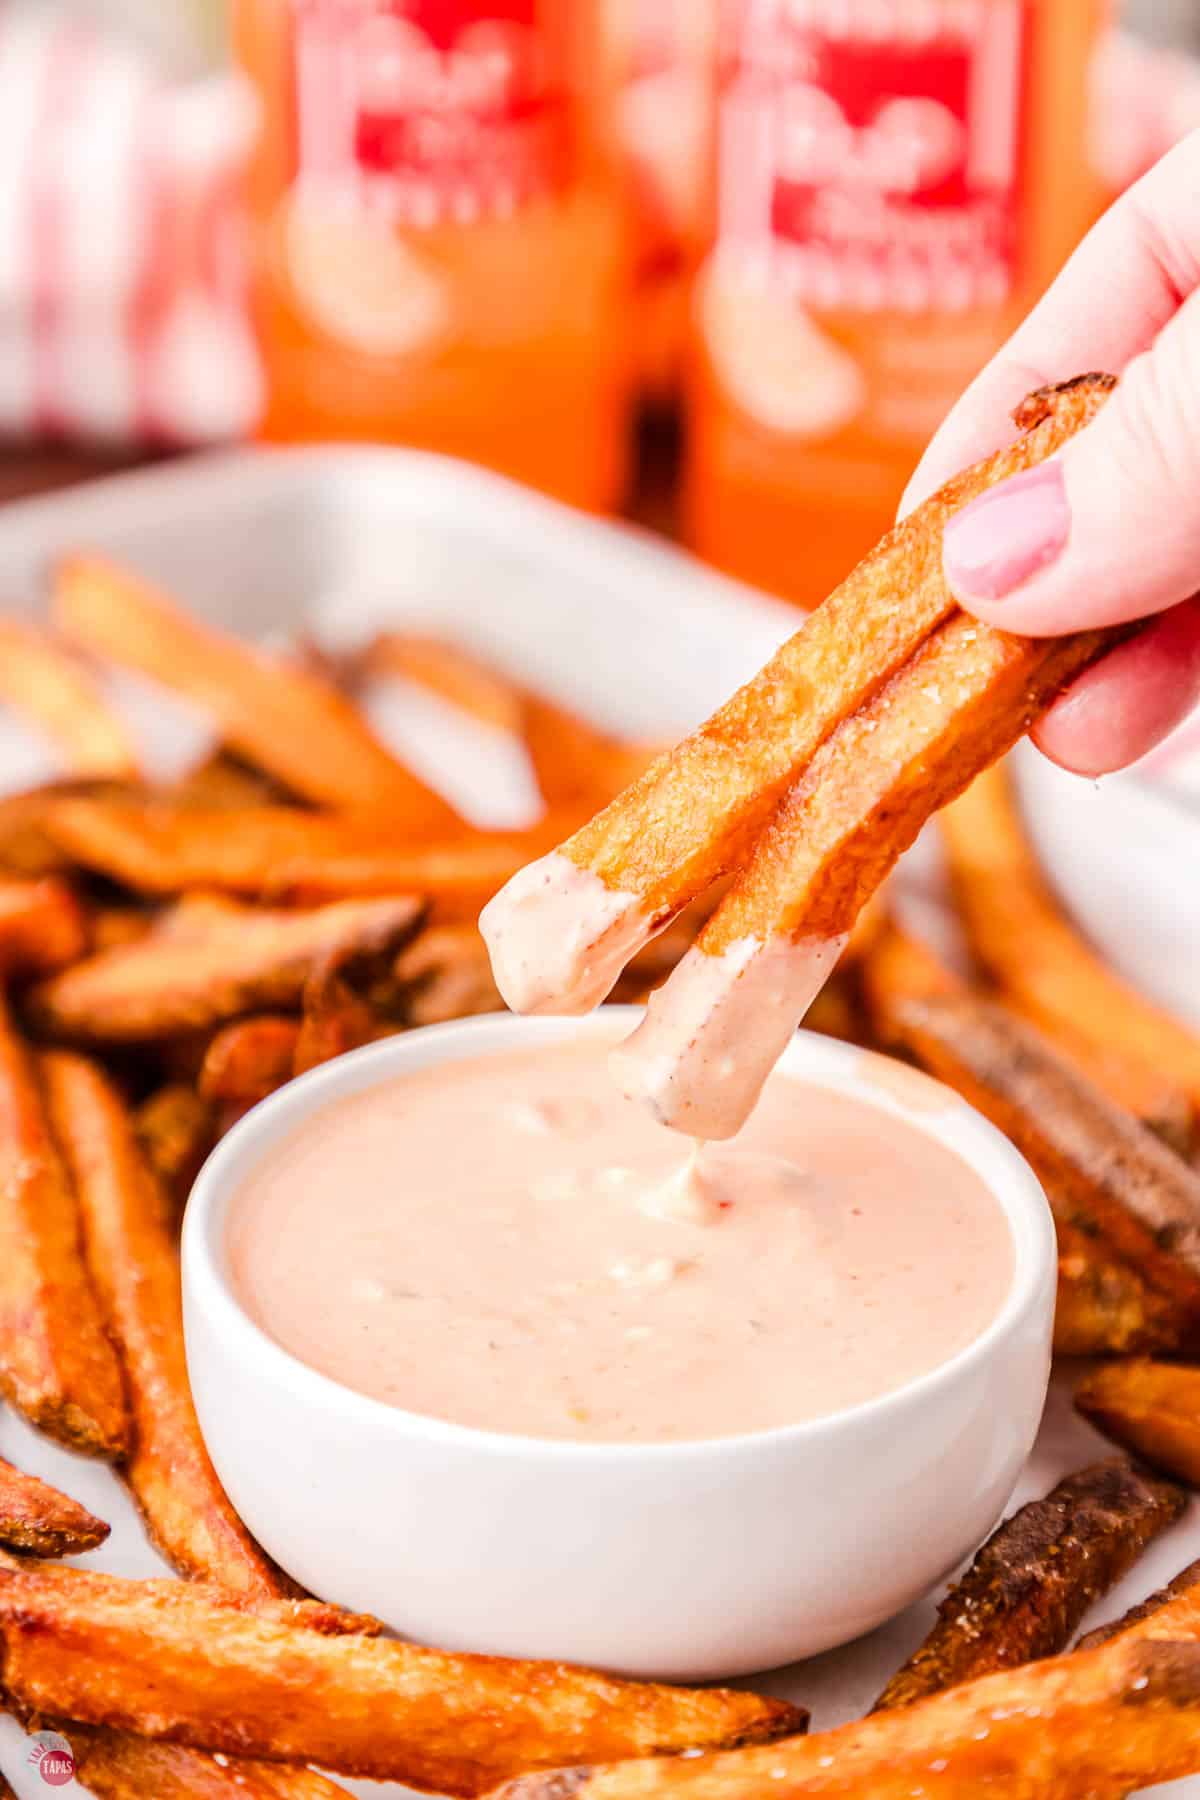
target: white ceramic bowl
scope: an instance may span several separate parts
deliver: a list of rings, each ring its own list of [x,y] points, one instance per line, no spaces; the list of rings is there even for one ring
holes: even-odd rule
[[[413,1414],[359,1395],[301,1363],[250,1320],[231,1286],[226,1247],[228,1212],[248,1171],[315,1108],[380,1081],[443,1060],[631,1028],[635,1009],[611,1008],[584,1020],[483,1018],[402,1035],[316,1069],[258,1107],[221,1143],[198,1178],[187,1212],[183,1251],[188,1362],[198,1415],[217,1471],[248,1527],[294,1578],[319,1595],[379,1615],[404,1634],[447,1647],[577,1661],[634,1673],[692,1680],[741,1674],[805,1657],[856,1637],[905,1607],[971,1550],[999,1517],[1036,1435],[1047,1385],[1055,1280],[1054,1230],[1038,1181],[1011,1144],[948,1090],[851,1047],[800,1033],[783,1059],[786,1070],[869,1102],[955,1150],[985,1178],[1008,1218],[1015,1249],[1013,1287],[984,1334],[942,1367],[886,1396],[825,1419],[735,1437],[658,1445],[576,1443],[492,1433]]]

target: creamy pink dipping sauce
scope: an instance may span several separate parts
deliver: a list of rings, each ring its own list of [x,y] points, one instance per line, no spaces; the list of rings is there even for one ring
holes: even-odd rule
[[[552,1438],[644,1443],[717,1437],[825,1416],[895,1388],[947,1360],[977,1337],[998,1313],[1013,1279],[1013,1247],[1005,1216],[983,1181],[957,1156],[904,1122],[861,1101],[776,1072],[750,1122],[733,1144],[707,1147],[689,1175],[686,1143],[620,1095],[607,1075],[608,1044],[593,1041],[458,1061],[398,1077],[324,1108],[263,1159],[234,1201],[229,1239],[235,1284],[253,1319],[297,1358],[356,1391],[415,1412],[496,1431]]]

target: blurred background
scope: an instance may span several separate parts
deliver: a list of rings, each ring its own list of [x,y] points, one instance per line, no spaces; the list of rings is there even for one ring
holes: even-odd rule
[[[718,567],[803,605],[816,603],[886,527],[919,450],[966,381],[1005,337],[1103,206],[1200,119],[1200,0],[649,0],[12,0],[0,16],[0,126],[8,171],[0,211],[0,496],[14,496],[138,461],[237,440],[404,442],[470,458],[591,511],[621,513],[681,540]]]

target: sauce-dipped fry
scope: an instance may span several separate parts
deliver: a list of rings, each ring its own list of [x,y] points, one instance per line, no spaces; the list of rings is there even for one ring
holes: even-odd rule
[[[128,1447],[129,1425],[120,1366],[102,1323],[101,1312],[84,1263],[77,1198],[50,1128],[34,1062],[0,993],[0,1394],[40,1429],[73,1449],[114,1460]]]
[[[969,1569],[939,1603],[938,1620],[928,1637],[887,1684],[873,1710],[907,1705],[962,1682],[1059,1653],[1067,1647],[1087,1610],[1131,1568],[1146,1547],[1182,1515],[1187,1499],[1182,1489],[1118,1459],[1086,1469],[1061,1481],[1044,1499],[1029,1503],[1002,1524],[977,1553]]]
[[[904,1707],[894,1708],[826,1732],[769,1746],[688,1759],[662,1758],[530,1774],[498,1789],[494,1800],[760,1800],[767,1794],[789,1800],[820,1796],[848,1800],[976,1800],[991,1793],[1009,1800],[1104,1800],[1200,1770],[1200,1644],[1170,1641],[1117,1642],[1078,1656],[1054,1658],[983,1677]]]
[[[38,1478],[20,1471],[0,1458],[0,1545],[25,1554],[54,1557],[74,1554],[93,1549],[107,1538],[110,1527],[74,1500]]]
[[[38,728],[52,746],[64,776],[137,779],[138,757],[132,737],[91,671],[78,655],[41,628],[13,619],[0,619],[0,701]]]
[[[1125,1073],[1131,1064],[1142,1068],[1142,1080],[1170,1080],[1185,1091],[1194,1106],[1200,1106],[1200,1038],[1127,985],[1099,959],[1066,919],[1047,886],[1025,835],[1007,772],[993,769],[974,784],[940,820],[958,909],[973,955],[1007,1000],[1053,1036],[1062,1032],[1065,1049],[1086,1043],[1095,1059],[1094,1070],[1101,1078],[1107,1067],[1114,1097],[1126,1101],[1135,1078]]]
[[[295,1591],[248,1535],[221,1488],[204,1446],[191,1399],[184,1348],[178,1250],[167,1222],[167,1201],[141,1152],[128,1111],[108,1079],[94,1063],[72,1053],[48,1052],[42,1059],[48,1109],[79,1196],[87,1267],[100,1302],[105,1328],[121,1359],[132,1418],[134,1438],[124,1473],[153,1542],[176,1569],[238,1597],[268,1599]]]
[[[89,946],[89,926],[87,916],[74,892],[61,880],[51,877],[38,879],[0,878],[0,976],[45,974],[81,958]]]
[[[804,1715],[783,1702],[725,1689],[684,1689],[619,1679],[559,1664],[447,1653],[387,1638],[329,1637],[212,1600],[192,1584],[128,1580],[52,1565],[28,1569],[0,1566],[0,1637],[3,1641],[5,1689],[13,1705],[232,1754],[316,1763],[337,1772],[398,1781],[444,1794],[469,1796],[524,1770],[553,1767],[574,1756],[623,1757],[769,1741],[802,1728]]]
[[[248,1011],[296,1007],[311,968],[327,953],[397,950],[418,926],[424,909],[419,899],[404,897],[338,901],[309,910],[267,910],[207,896],[180,902],[160,916],[150,934],[137,943],[92,957],[32,987],[25,998],[28,1017],[47,1036],[83,1043],[141,1042],[201,1030]]]
[[[331,683],[295,659],[273,656],[203,625],[183,613],[169,597],[129,571],[98,556],[73,556],[59,565],[53,585],[54,621],[69,639],[100,658],[130,667],[166,686],[207,713],[225,742],[240,756],[312,802],[343,808],[382,811],[397,830],[444,829],[454,821],[452,809],[391,755],[373,735],[353,704]]]
[[[956,478],[895,528],[759,673],[709,719],[544,861],[521,873],[484,919],[501,989],[515,1010],[585,1012],[605,997],[628,960],[658,929],[722,875],[736,868],[827,737],[877,694],[956,607],[942,575],[941,536],[949,516],[1004,478],[1042,462],[1094,416],[1114,386],[1113,378],[1096,374],[1029,397],[1016,416],[1025,433],[1015,443]]]
[[[1108,1364],[1094,1371],[1076,1390],[1075,1407],[1104,1434],[1154,1465],[1195,1487],[1200,1487],[1200,1369],[1177,1364],[1137,1359]]]

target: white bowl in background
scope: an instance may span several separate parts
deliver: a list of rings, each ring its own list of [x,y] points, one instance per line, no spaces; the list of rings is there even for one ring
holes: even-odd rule
[[[403,1634],[449,1648],[576,1661],[636,1674],[707,1680],[773,1667],[853,1639],[908,1605],[979,1543],[1003,1510],[1038,1430],[1048,1379],[1056,1264],[1053,1226],[1037,1178],[1007,1140],[950,1091],[928,1082],[917,1105],[903,1100],[904,1083],[879,1079],[879,1057],[802,1032],[783,1057],[784,1070],[866,1101],[953,1149],[983,1177],[1006,1214],[1015,1247],[1013,1283],[999,1314],[974,1342],[935,1370],[891,1393],[830,1417],[746,1435],[658,1445],[584,1443],[493,1433],[407,1412],[355,1393],[295,1359],[249,1318],[232,1286],[227,1251],[227,1221],[247,1172],[318,1107],[392,1077],[448,1059],[629,1030],[637,1009],[607,1008],[585,1020],[524,1019],[501,1015],[415,1031],[342,1057],[294,1082],[254,1110],[217,1146],[189,1201],[182,1246],[188,1363],[197,1411],[217,1472],[250,1530],[293,1577],[320,1596],[378,1614]]]

